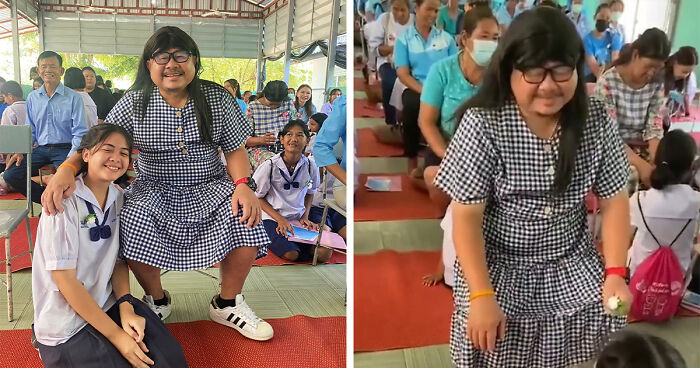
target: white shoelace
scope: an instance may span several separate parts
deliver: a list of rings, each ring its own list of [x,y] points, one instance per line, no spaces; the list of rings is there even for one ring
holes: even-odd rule
[[[234,313],[242,317],[245,322],[257,327],[258,322],[262,320],[255,314],[255,313],[247,304],[245,301],[234,308],[235,312]]]

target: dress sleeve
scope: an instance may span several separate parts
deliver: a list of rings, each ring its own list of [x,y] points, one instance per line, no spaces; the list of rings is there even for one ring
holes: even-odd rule
[[[64,212],[51,216],[46,213],[42,215],[38,225],[36,247],[42,248],[41,249],[47,271],[76,269],[79,247],[79,241],[80,221],[77,209],[74,202],[70,198],[63,201]]]
[[[662,127],[657,124],[657,118],[660,108],[664,101],[664,88],[663,83],[657,83],[657,88],[650,102],[646,118],[646,127],[644,131],[644,140],[647,141],[655,138],[659,139],[663,138],[663,132]]]
[[[616,122],[605,112],[603,107],[600,102],[592,102],[590,119],[599,119],[596,125],[600,126],[600,143],[599,147],[601,156],[593,187],[593,192],[601,199],[606,199],[615,195],[626,188],[629,176],[629,163],[624,148],[625,146],[618,131]]]
[[[134,133],[133,128],[135,96],[136,92],[131,92],[124,95],[115,105],[105,119],[104,123],[109,123],[121,126],[133,136]]]
[[[408,47],[405,41],[405,35],[408,30],[405,30],[402,34],[396,41],[394,47],[394,52],[393,56],[396,69],[403,67],[410,67],[409,62]]]
[[[238,104],[226,90],[217,91],[218,101],[221,105],[222,132],[221,132],[219,145],[221,146],[223,152],[226,153],[234,151],[243,145],[247,139],[252,133],[251,125],[247,122]]]
[[[271,160],[268,159],[263,162],[256,170],[253,175],[253,179],[256,183],[257,187],[255,194],[258,198],[264,198],[270,190],[271,186],[270,178],[271,176],[271,170],[273,169]]]
[[[446,155],[441,164],[435,182],[436,186],[448,194],[454,201],[464,204],[470,204],[485,203],[492,194],[496,169],[498,161],[497,156],[493,142],[487,130],[487,121],[479,112],[470,109],[465,113],[457,130],[447,149]]]

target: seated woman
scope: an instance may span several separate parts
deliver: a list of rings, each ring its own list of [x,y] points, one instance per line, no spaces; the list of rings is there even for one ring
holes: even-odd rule
[[[684,273],[690,269],[696,226],[696,219],[700,210],[700,193],[694,190],[690,185],[692,167],[697,151],[695,140],[688,134],[680,130],[671,131],[660,141],[655,159],[655,167],[651,174],[651,189],[635,193],[629,200],[631,220],[634,236],[630,253],[630,275],[633,275],[638,266],[661,246],[671,246]]]
[[[658,76],[658,71],[662,69],[670,51],[670,43],[665,33],[657,28],[647,30],[624,51],[610,69],[605,72],[597,83],[595,95],[604,101],[609,114],[617,121],[618,130],[626,146],[626,153],[632,168],[628,186],[630,196],[634,192],[639,184],[646,188],[650,187],[650,178],[657,147],[663,134],[661,127],[655,122],[664,99],[663,95],[664,83]]]
[[[293,227],[290,222],[297,220],[305,227],[312,230],[318,230],[318,225],[309,220],[311,204],[320,182],[318,167],[302,154],[308,142],[310,135],[305,123],[300,120],[292,120],[284,126],[279,136],[285,150],[261,164],[252,176],[257,184],[256,195],[259,199],[263,212],[263,224],[271,242],[267,249],[277,256],[289,261],[305,262],[312,259],[315,249],[313,245],[289,241],[289,234],[294,235]],[[318,262],[325,262],[331,257],[331,251],[326,248],[318,248]]]
[[[368,45],[370,49],[376,49],[377,60],[376,64],[381,79],[382,101],[385,123],[389,125],[395,125],[397,121],[396,108],[390,104],[391,97],[397,77],[395,68],[393,64],[393,58],[394,46],[400,34],[414,22],[413,16],[410,12],[409,0],[391,0],[391,11],[382,15],[377,22],[377,26],[372,28],[375,32],[368,36]]]
[[[328,102],[325,103],[322,107],[321,112],[327,115],[332,111],[333,107],[333,101],[338,97],[342,95],[342,91],[341,90],[337,88],[333,88],[330,92],[328,98]]]
[[[421,97],[419,124],[422,133],[430,148],[425,161],[426,168],[423,177],[431,199],[445,209],[449,203],[449,197],[434,187],[433,182],[450,139],[454,135],[459,117],[455,117],[455,111],[460,104],[474,95],[477,91],[482,79],[483,74],[498,44],[500,29],[496,19],[488,7],[478,6],[467,12],[464,18],[461,41],[464,49],[457,54],[436,63],[428,74]]]
[[[307,123],[310,117],[317,112],[316,108],[312,102],[312,90],[310,86],[303,83],[297,90],[296,95],[294,101],[294,105],[295,113],[294,118],[301,120]]]
[[[666,61],[664,73],[665,77],[664,84],[664,89],[665,95],[668,99],[666,105],[670,110],[672,116],[689,116],[691,104],[695,94],[697,83],[694,72],[698,64],[698,54],[694,47],[688,46],[683,46]]]
[[[408,169],[413,179],[422,179],[422,171],[417,169],[418,163],[417,157],[420,149],[420,132],[418,126],[418,121],[420,105],[420,98],[426,78],[431,67],[438,61],[457,53],[457,48],[453,37],[434,26],[440,4],[440,0],[416,0],[415,5],[416,18],[415,24],[407,28],[399,37],[395,44],[394,57],[398,78],[407,87],[402,94],[403,116],[403,136],[404,152],[410,161]]]
[[[253,132],[245,143],[251,165],[253,171],[255,171],[259,165],[281,151],[281,146],[278,140],[278,135],[284,126],[295,114],[295,110],[292,103],[287,96],[288,89],[286,83],[277,80],[268,82],[259,98],[249,103],[246,113],[247,120],[253,128]]]
[[[610,23],[612,14],[610,6],[605,3],[598,5],[594,16],[595,22],[595,29],[586,35],[583,39],[586,56],[586,67],[585,78],[586,82],[594,83],[606,69],[609,66],[617,59],[623,46],[622,37],[615,29],[610,28]]]

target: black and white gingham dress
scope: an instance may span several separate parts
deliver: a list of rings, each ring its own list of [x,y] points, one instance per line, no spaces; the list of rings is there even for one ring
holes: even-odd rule
[[[456,367],[527,368],[557,368],[582,363],[594,357],[597,349],[608,334],[625,326],[625,319],[604,315],[601,298],[603,264],[595,249],[587,226],[584,197],[591,188],[601,198],[611,197],[625,188],[629,167],[617,128],[600,101],[590,100],[590,115],[575,162],[575,169],[568,190],[562,195],[549,195],[553,183],[558,141],[542,139],[533,134],[521,117],[514,101],[497,110],[472,109],[467,112],[449,146],[435,183],[455,201],[464,204],[486,203],[483,228],[489,273],[498,301],[506,316],[506,338],[497,344],[495,353],[485,353],[476,349],[466,338],[466,323],[469,307],[469,291],[458,261],[455,265],[455,308],[452,319],[451,338],[451,354]]]
[[[251,128],[244,119],[239,106],[227,91],[215,85],[203,84],[202,88],[212,112],[213,120],[212,144],[203,144],[198,130],[193,101],[189,101],[182,109],[172,107],[165,102],[155,86],[143,118],[141,112],[142,91],[130,92],[119,100],[108,116],[106,122],[120,125],[132,134],[139,153],[135,166],[137,177],[127,190],[121,216],[120,243],[124,257],[164,269],[183,271],[208,267],[220,261],[233,249],[243,246],[258,247],[257,257],[266,256],[269,240],[262,225],[250,230],[239,222],[241,212],[234,218],[231,206],[231,198],[235,185],[229,179],[218,152],[218,146],[225,152],[231,152],[242,146],[251,133]]]

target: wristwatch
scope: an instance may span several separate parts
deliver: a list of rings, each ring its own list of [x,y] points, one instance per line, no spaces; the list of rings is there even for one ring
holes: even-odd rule
[[[237,186],[243,183],[249,186],[252,191],[256,191],[257,189],[257,185],[253,178],[254,177],[245,177],[236,181],[235,184]]]
[[[116,305],[120,305],[122,303],[126,302],[132,305],[135,303],[133,303],[134,297],[130,294],[125,294],[117,300]]]

